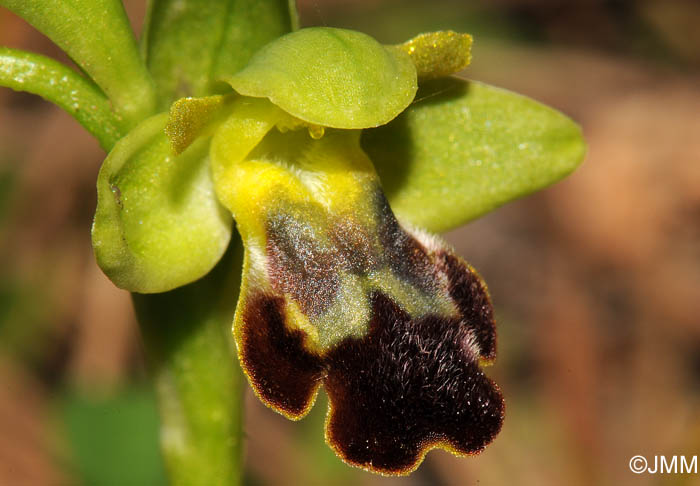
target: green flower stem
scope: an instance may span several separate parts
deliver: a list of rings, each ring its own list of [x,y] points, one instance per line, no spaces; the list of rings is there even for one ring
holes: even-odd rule
[[[154,369],[161,419],[161,446],[172,485],[221,485],[232,486],[241,484],[243,435],[242,428],[242,391],[245,380],[238,366],[231,330],[240,282],[242,247],[238,238],[234,238],[227,254],[213,271],[200,281],[163,294],[132,294],[144,340],[147,355]]]
[[[25,91],[38,95],[60,107],[72,116],[98,140],[103,148],[107,151],[127,132],[123,124],[112,111],[110,102],[96,86],[71,69],[56,61],[40,55],[0,46],[0,85],[19,91]]]
[[[294,31],[300,29],[300,21],[298,11],[296,5],[296,0],[288,0],[288,8],[290,15],[291,30]]]
[[[137,44],[120,0],[0,0],[0,5],[14,12],[52,40],[68,54],[100,87],[112,102],[116,113],[124,118],[127,126],[132,126],[155,111],[155,95],[154,84],[139,54]]]

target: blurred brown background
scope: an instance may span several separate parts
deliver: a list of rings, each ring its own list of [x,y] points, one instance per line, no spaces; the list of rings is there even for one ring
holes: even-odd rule
[[[504,431],[480,457],[459,459],[441,451],[430,452],[418,472],[407,478],[382,478],[343,466],[323,444],[323,405],[319,402],[309,418],[293,424],[247,397],[248,483],[258,485],[328,484],[453,485],[700,485],[700,475],[634,475],[627,466],[633,455],[700,456],[700,28],[700,3],[695,0],[479,0],[298,0],[304,24],[357,28],[393,44],[420,32],[448,28],[474,33],[473,65],[463,74],[523,93],[563,110],[582,125],[590,149],[586,161],[573,176],[549,189],[516,202],[447,235],[448,240],[481,272],[491,289],[499,324],[499,359],[488,372],[501,386],[508,402]],[[0,88],[0,485],[117,484],[102,476],[109,468],[128,468],[134,484],[163,484],[162,471],[155,448],[156,420],[146,371],[128,295],[112,286],[95,265],[88,234],[95,205],[95,178],[104,153],[70,117],[36,97]],[[50,42],[7,11],[0,9],[0,43],[66,59]],[[141,0],[126,2],[136,26],[144,14]],[[136,442],[142,444],[136,455],[118,456]]]

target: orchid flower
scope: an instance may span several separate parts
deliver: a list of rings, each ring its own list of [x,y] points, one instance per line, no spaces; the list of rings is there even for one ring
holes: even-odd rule
[[[224,298],[237,302],[232,329],[239,361],[254,391],[264,404],[291,419],[301,419],[310,409],[322,385],[330,400],[325,431],[327,442],[344,462],[381,474],[406,474],[416,469],[429,449],[439,447],[459,455],[477,454],[498,435],[505,413],[500,389],[482,371],[496,357],[496,333],[490,294],[478,273],[433,232],[453,228],[512,199],[552,183],[576,168],[584,152],[579,128],[562,114],[516,94],[452,76],[470,64],[472,36],[448,31],[422,34],[400,45],[383,45],[360,32],[330,28],[293,29],[295,14],[284,2],[261,2],[240,12],[239,29],[225,28],[220,38],[232,45],[212,47],[206,67],[185,65],[175,54],[184,37],[174,33],[177,25],[208,41],[204,28],[166,2],[155,2],[145,42],[146,65],[129,55],[133,42],[123,37],[123,15],[106,32],[126,47],[109,62],[98,62],[86,39],[79,40],[55,25],[71,26],[71,3],[4,0],[0,3],[24,16],[68,51],[97,85],[53,61],[8,49],[0,49],[0,84],[37,93],[67,109],[110,150],[97,181],[98,203],[91,235],[98,264],[117,286],[137,294],[164,294],[194,285],[219,265],[241,268],[222,257],[241,238],[244,250],[240,286]],[[251,18],[261,15],[270,21],[265,35],[249,29]],[[57,80],[63,91],[40,84],[39,68]],[[122,67],[129,82],[115,84],[113,63]],[[49,19],[52,9],[61,11],[68,20]],[[118,11],[112,0],[96,2]],[[136,296],[137,308],[149,296]]]

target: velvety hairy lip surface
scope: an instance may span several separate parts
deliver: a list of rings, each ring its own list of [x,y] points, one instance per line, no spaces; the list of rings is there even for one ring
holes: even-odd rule
[[[496,353],[496,330],[493,315],[493,309],[487,289],[475,270],[450,253],[444,252],[438,256],[438,265],[442,267],[442,271],[447,275],[450,296],[457,304],[461,315],[472,327],[475,339],[482,358],[488,361],[495,359]]]
[[[498,388],[478,367],[478,357],[472,355],[468,345],[470,328],[462,321],[434,316],[413,319],[382,293],[372,295],[372,317],[369,335],[363,339],[348,339],[329,353],[325,361],[328,371],[325,386],[330,399],[331,409],[327,427],[327,437],[331,445],[346,461],[364,468],[387,474],[401,474],[414,470],[430,448],[441,446],[457,454],[472,454],[481,451],[500,431],[504,414],[504,401]]]
[[[338,263],[337,255],[318,244],[314,230],[297,219],[281,214],[268,220],[267,229],[268,242],[266,251],[269,257],[268,272],[271,283],[278,292],[290,294],[305,314],[314,315],[320,314],[331,305],[339,286],[338,275],[334,270]]]
[[[383,192],[379,189],[375,194],[375,204],[380,223],[378,232],[392,269],[403,279],[423,290],[428,291],[434,286],[435,278],[435,269],[426,252],[425,248],[412,236],[402,228],[391,209]]]
[[[371,296],[372,312],[369,335],[361,339],[347,338],[323,356],[312,354],[304,344],[305,336],[301,330],[290,330],[284,325],[283,299],[263,294],[252,295],[247,305],[241,352],[244,366],[257,392],[266,403],[291,418],[301,418],[311,407],[322,379],[331,402],[326,435],[332,447],[349,463],[384,474],[403,474],[416,469],[427,451],[435,447],[442,447],[456,454],[465,455],[480,452],[500,431],[504,415],[504,403],[499,389],[481,370],[471,342],[476,330],[468,321],[432,315],[414,319],[383,293],[376,292]]]
[[[304,346],[306,336],[301,330],[289,330],[284,324],[284,302],[282,298],[267,295],[260,293],[249,296],[245,306],[244,327],[241,333],[240,354],[242,364],[256,392],[265,403],[290,418],[301,418],[308,410],[312,404],[323,373],[322,359],[310,353]]]

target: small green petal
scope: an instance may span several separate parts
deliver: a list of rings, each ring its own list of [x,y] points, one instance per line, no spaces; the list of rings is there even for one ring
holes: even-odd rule
[[[93,245],[99,265],[116,286],[135,292],[146,293],[164,292],[196,280],[209,272],[225,251],[231,235],[231,217],[216,200],[207,161],[208,140],[200,139],[178,156],[174,156],[164,130],[168,115],[162,114],[145,120],[117,144],[104,162],[98,177],[98,204],[92,231]]]
[[[173,103],[171,107],[168,122],[165,128],[165,132],[172,145],[175,154],[179,154],[192,144],[196,138],[206,132],[222,118],[222,110],[231,98],[220,95],[198,98],[182,98]]]
[[[308,123],[335,128],[358,129],[382,125],[393,119],[411,103],[417,90],[416,70],[408,54],[394,47],[384,47],[369,36],[355,31],[331,28],[307,28],[283,36],[264,47],[253,57],[246,68],[234,75],[225,78],[238,93],[248,96],[269,98],[273,103],[289,113]]]
[[[403,220],[434,232],[445,231],[465,223],[507,202],[552,184],[573,171],[583,159],[585,147],[579,126],[563,114],[526,97],[476,82],[447,78],[423,83],[416,102],[391,124],[363,133],[363,147],[373,161],[395,213]]]
[[[462,70],[468,66],[471,60],[471,53],[472,37],[468,34],[461,34],[451,31],[440,31],[421,34],[406,42],[396,47],[409,54],[416,67],[418,77],[422,79],[432,79],[450,75]]]

